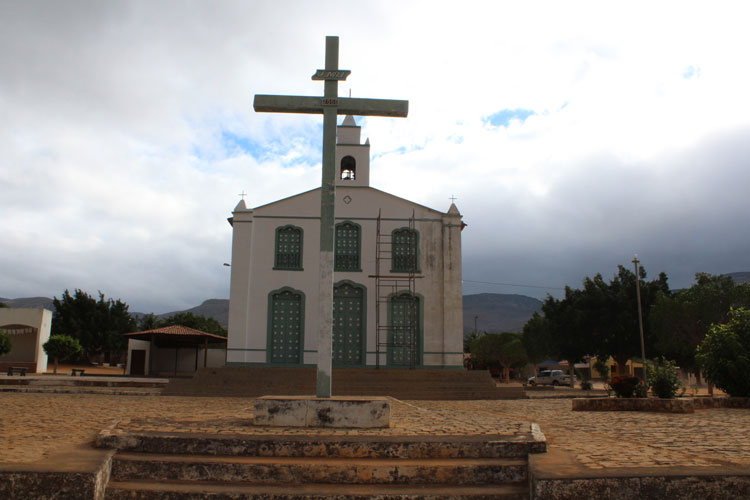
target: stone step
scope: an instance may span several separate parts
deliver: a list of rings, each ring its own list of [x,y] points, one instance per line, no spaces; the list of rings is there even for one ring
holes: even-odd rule
[[[113,460],[111,475],[113,480],[196,481],[209,481],[278,484],[330,483],[335,484],[452,484],[456,485],[516,483],[527,480],[527,463],[525,459],[488,458],[412,459],[388,458],[336,458],[276,457],[200,456],[123,453],[117,453]]]
[[[128,433],[115,429],[106,429],[100,432],[94,445],[100,448],[109,448],[125,452],[179,455],[246,456],[250,457],[371,458],[425,459],[436,458],[526,458],[529,453],[538,453],[546,451],[546,442],[540,432],[535,434],[533,430],[527,435],[510,436],[494,435],[452,436],[398,436],[270,435],[233,435],[219,436],[211,434]]]
[[[384,485],[320,484],[258,485],[212,482],[120,481],[110,481],[106,491],[106,500],[235,500],[373,500],[529,500],[529,489],[527,484],[492,485]]]
[[[161,395],[162,389],[158,388],[120,387],[87,387],[65,386],[13,386],[8,385],[4,386],[0,386],[0,392],[46,393],[65,394],[93,394],[116,395],[141,396],[148,396]]]

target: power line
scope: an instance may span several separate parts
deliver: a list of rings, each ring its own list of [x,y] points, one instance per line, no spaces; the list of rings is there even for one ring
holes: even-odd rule
[[[532,288],[547,289],[564,290],[564,287],[549,286],[539,285],[517,284],[508,283],[492,282],[481,281],[467,280],[462,280],[462,282],[467,283],[483,284],[505,286],[506,286]]]

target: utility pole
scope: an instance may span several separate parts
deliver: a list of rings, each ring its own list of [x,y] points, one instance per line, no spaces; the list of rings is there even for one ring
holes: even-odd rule
[[[639,266],[639,262],[637,254],[635,253],[633,262],[635,266],[636,287],[638,311],[638,315],[640,334],[641,353],[643,365],[644,383],[647,389],[647,396],[648,394],[648,379],[645,352],[643,321],[640,287]]]

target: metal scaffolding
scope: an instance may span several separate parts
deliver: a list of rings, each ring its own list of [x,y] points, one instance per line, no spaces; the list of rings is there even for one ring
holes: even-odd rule
[[[382,233],[381,212],[379,211],[377,221],[375,264],[375,274],[370,276],[375,279],[376,301],[376,369],[381,367],[381,354],[385,354],[387,365],[407,367],[412,369],[419,365],[419,299],[416,293],[416,279],[422,277],[417,275],[418,269],[418,238],[415,227],[415,216],[413,211],[408,224],[408,232],[401,231],[398,242],[394,242],[394,232]],[[396,259],[398,264],[393,266]]]

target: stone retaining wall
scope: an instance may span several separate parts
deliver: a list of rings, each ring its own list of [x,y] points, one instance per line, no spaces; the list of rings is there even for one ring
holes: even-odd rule
[[[692,413],[697,409],[724,408],[750,408],[750,398],[706,397],[698,397],[694,398],[677,398],[671,399],[649,398],[578,398],[572,400],[572,411],[634,411],[680,413]]]

